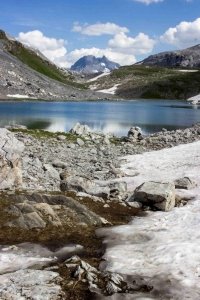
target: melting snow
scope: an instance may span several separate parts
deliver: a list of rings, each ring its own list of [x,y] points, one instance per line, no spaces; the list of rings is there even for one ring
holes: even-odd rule
[[[110,74],[110,73],[109,69],[108,71],[101,74],[87,81],[88,82],[92,82],[97,80],[102,77],[106,76]]]
[[[196,179],[199,188],[189,191],[177,191],[188,197],[193,199],[185,206],[180,208],[176,208],[167,213],[163,212],[150,212],[144,217],[136,217],[130,224],[99,231],[100,235],[106,236],[107,250],[104,258],[108,261],[107,270],[131,276],[137,282],[142,285],[153,286],[152,290],[145,294],[136,294],[131,298],[129,294],[117,299],[144,299],[182,300],[187,299],[196,300],[200,300],[200,193],[200,142],[196,142],[191,144],[178,146],[170,149],[165,149],[160,151],[145,153],[141,155],[129,156],[124,158],[122,168],[123,172],[130,175],[140,173],[134,177],[125,178],[129,184],[129,190],[133,190],[137,185],[147,180],[161,180],[168,181],[185,176],[189,176]]]
[[[114,86],[108,89],[98,90],[98,92],[109,94],[115,95],[114,94],[116,93],[117,87],[121,84],[115,84]]]
[[[200,102],[200,94],[197,95],[192,97],[187,100],[190,101],[194,104],[198,104],[196,103]]]
[[[8,93],[7,97],[18,98],[22,99],[26,99],[30,98],[30,97],[26,95],[14,94],[13,95],[9,94]]]
[[[200,71],[198,70],[187,70],[181,69],[183,70],[178,70],[179,72],[192,73]]]

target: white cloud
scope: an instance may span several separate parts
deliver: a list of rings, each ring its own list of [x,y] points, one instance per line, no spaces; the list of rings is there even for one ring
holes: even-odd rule
[[[165,1],[163,0],[133,0],[133,1],[142,3],[148,5],[153,3],[157,3]]]
[[[40,50],[42,54],[46,56],[48,59],[59,65],[64,67],[65,65],[65,59],[67,52],[67,48],[66,50],[65,43],[66,43],[64,39],[58,39],[46,37],[41,31],[35,30],[34,31],[30,31],[26,33],[20,32],[17,38],[20,42],[24,43],[24,44],[34,48]]]
[[[108,45],[113,49],[118,52],[127,53],[131,53],[135,55],[140,54],[146,54],[152,51],[153,48],[155,44],[155,40],[152,39],[147,35],[143,33],[139,33],[136,37],[130,37],[125,34],[126,33],[120,32],[122,33],[117,34],[109,41]]]
[[[127,65],[135,63],[136,59],[135,55],[144,54],[151,52],[155,43],[155,41],[143,33],[139,33],[136,37],[131,37],[127,36],[125,32],[120,32],[114,35],[113,38],[108,41],[107,47],[103,48],[98,48],[94,47],[90,48],[84,48],[76,49],[68,53],[65,44],[67,43],[62,39],[58,39],[46,37],[42,32],[36,30],[34,31],[30,31],[26,33],[21,32],[18,37],[19,41],[29,46],[39,50],[44,55],[50,60],[56,64],[61,67],[69,67],[77,60],[83,56],[88,55],[93,55],[99,57],[104,55],[109,59],[118,63],[121,65]]]
[[[74,23],[74,25],[72,31],[74,32],[78,32],[85,35],[92,36],[110,35],[114,35],[120,32],[124,32],[125,33],[129,32],[128,28],[119,26],[119,25],[112,23],[109,22],[105,23],[98,23],[90,25],[86,24],[85,25],[81,25],[78,23]]]
[[[161,37],[161,41],[180,47],[185,47],[192,46],[192,45],[200,43],[200,18],[198,18],[192,22],[188,22],[184,21],[179,24],[175,27],[172,27],[167,30]]]

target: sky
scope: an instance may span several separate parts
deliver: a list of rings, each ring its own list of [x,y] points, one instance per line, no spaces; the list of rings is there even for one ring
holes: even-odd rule
[[[200,43],[200,0],[8,0],[1,1],[0,20],[0,28],[27,45],[38,49],[53,62],[62,67],[70,67],[76,60],[85,55],[106,56],[110,59],[123,65],[132,64],[150,55],[163,51],[173,50],[186,48]]]

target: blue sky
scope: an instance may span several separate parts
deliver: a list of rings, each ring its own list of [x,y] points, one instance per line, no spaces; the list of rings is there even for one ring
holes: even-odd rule
[[[110,58],[115,60],[122,64],[131,64],[153,53],[166,50],[185,48],[200,43],[200,0],[55,0],[8,0],[1,3],[0,20],[1,23],[0,27],[23,42],[31,46],[36,47],[47,56],[56,63],[62,66],[68,66],[81,56],[87,54],[102,55],[104,54]]]

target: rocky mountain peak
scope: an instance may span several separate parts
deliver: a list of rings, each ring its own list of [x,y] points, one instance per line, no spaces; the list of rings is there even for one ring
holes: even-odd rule
[[[81,58],[71,67],[71,70],[77,72],[85,74],[89,74],[100,73],[111,71],[115,69],[119,68],[119,64],[115,63],[116,62],[111,61],[105,56],[100,57],[96,57],[92,55],[88,55]]]

